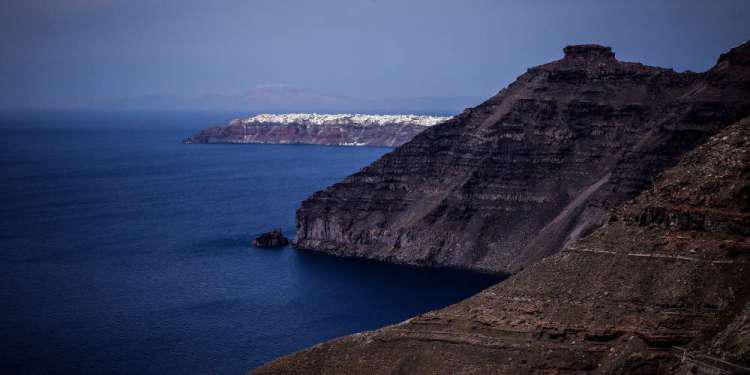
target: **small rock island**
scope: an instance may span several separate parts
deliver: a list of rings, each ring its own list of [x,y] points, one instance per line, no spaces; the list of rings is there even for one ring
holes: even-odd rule
[[[263,248],[276,248],[285,246],[289,244],[289,240],[283,235],[280,229],[275,229],[271,231],[264,233],[257,237],[252,241],[252,245],[256,247]]]

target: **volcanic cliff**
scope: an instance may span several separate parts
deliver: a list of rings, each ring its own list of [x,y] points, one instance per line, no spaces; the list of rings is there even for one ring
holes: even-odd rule
[[[200,143],[238,143],[261,144],[306,144],[352,146],[368,146],[397,147],[410,140],[417,134],[428,127],[449,119],[449,117],[408,115],[316,114],[293,113],[295,114],[259,114],[246,119],[234,119],[229,125],[208,128],[182,141],[187,144]]]
[[[331,341],[280,359],[257,369],[256,373],[390,374],[425,373],[433,374],[606,373],[705,373],[715,374],[750,373],[750,157],[750,118],[728,127],[685,156],[681,163],[662,174],[651,188],[610,213],[602,226],[580,240],[573,241],[561,252],[537,262],[507,280],[464,301],[441,310],[424,314],[396,325]]]
[[[533,68],[489,100],[417,135],[414,139],[355,174],[305,200],[297,212],[296,247],[350,257],[362,257],[403,264],[464,268],[490,272],[515,272],[544,257],[559,251],[564,245],[595,230],[606,221],[607,213],[650,185],[656,175],[677,162],[681,156],[729,124],[750,113],[750,42],[722,55],[715,66],[705,73],[683,72],[617,60],[611,48],[595,45],[566,46],[563,59]]]

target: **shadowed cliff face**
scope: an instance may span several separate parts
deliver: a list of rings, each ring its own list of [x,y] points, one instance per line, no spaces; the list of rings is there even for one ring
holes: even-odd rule
[[[706,73],[683,73],[616,60],[610,48],[595,45],[567,46],[564,59],[530,69],[496,96],[442,124],[430,128],[366,168],[304,201],[297,213],[296,247],[352,257],[361,257],[416,265],[458,267],[490,272],[514,272],[558,250],[571,241],[585,235],[605,223],[605,212],[631,198],[651,183],[654,177],[712,134],[750,112],[750,44],[745,44],[722,56],[715,67]]]
[[[332,341],[280,359],[258,369],[256,373],[358,373],[381,374],[420,373],[440,374],[535,373],[682,373],[717,368],[728,373],[740,369],[718,361],[722,360],[750,367],[750,352],[747,339],[750,304],[750,149],[750,118],[722,130],[689,154],[679,164],[659,177],[654,185],[633,200],[613,211],[604,226],[573,242],[561,252],[532,265],[511,278],[451,307],[422,315],[393,326]]]

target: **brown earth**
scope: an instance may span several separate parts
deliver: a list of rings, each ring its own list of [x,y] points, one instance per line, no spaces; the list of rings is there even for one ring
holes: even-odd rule
[[[750,364],[750,159],[750,118],[728,127],[685,156],[677,166],[664,172],[649,189],[609,214],[602,227],[568,245],[562,252],[537,262],[511,278],[464,301],[441,310],[426,313],[396,325],[331,341],[277,360],[253,371],[258,374],[416,374],[507,374],[530,373],[559,374],[597,373],[620,374],[683,373],[742,373]]]

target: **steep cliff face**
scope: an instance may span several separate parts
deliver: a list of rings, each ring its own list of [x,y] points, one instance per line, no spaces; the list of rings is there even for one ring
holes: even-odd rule
[[[491,99],[425,131],[366,168],[304,201],[297,213],[296,247],[350,257],[363,257],[404,264],[466,268],[491,272],[514,272],[554,252],[604,223],[606,211],[637,195],[659,173],[676,162],[682,154],[750,111],[750,44],[745,44],[721,56],[716,66],[706,73],[684,73],[616,60],[610,48],[595,45],[567,46],[563,59],[531,69]]]
[[[275,115],[263,114],[244,119],[236,119],[226,126],[208,128],[184,140],[183,143],[234,143],[257,144],[310,144],[325,145],[397,147],[410,140],[416,135],[428,127],[448,119],[450,117],[406,115],[355,115],[345,114],[331,115],[309,114],[293,114]]]
[[[750,120],[746,120],[726,128],[686,156],[680,164],[664,173],[649,190],[612,212],[605,225],[584,238],[572,242],[564,251],[539,261],[509,279],[451,307],[418,316],[400,324],[331,341],[278,360],[258,369],[256,373],[357,373],[380,374],[413,373],[448,374],[589,373],[684,373],[688,371],[716,373],[739,373],[750,364],[747,347],[750,258]]]

